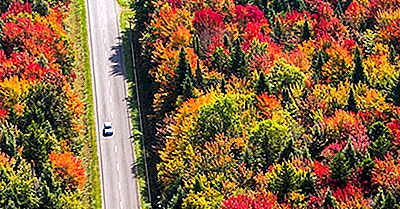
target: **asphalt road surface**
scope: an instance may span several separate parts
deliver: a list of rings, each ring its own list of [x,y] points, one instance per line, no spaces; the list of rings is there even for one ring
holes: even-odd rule
[[[98,149],[102,196],[102,201],[103,209],[134,209],[139,208],[136,180],[131,169],[134,161],[133,156],[133,149],[130,138],[131,134],[130,118],[126,99],[127,97],[127,90],[125,80],[125,70],[123,64],[122,58],[119,22],[119,9],[116,0],[86,0],[91,58],[92,76],[95,104],[95,111]],[[115,132],[113,136],[109,137],[102,136],[103,124],[106,120],[112,122]]]

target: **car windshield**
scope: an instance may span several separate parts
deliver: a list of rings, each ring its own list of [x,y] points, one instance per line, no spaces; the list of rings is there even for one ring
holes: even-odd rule
[[[104,127],[107,128],[112,128],[112,123],[110,122],[106,122],[105,124],[104,122]]]

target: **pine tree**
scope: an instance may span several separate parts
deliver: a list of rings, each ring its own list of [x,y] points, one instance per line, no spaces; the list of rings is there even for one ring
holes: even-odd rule
[[[179,95],[183,95],[184,91],[184,82],[187,76],[187,75],[191,76],[191,68],[189,63],[186,58],[186,52],[184,48],[182,47],[180,52],[179,55],[179,61],[178,66],[176,70],[177,76],[177,94]]]
[[[211,68],[217,71],[218,72],[223,73],[227,73],[225,72],[224,57],[224,53],[222,47],[217,47],[214,52],[211,56]]]
[[[338,152],[334,157],[331,163],[330,162],[330,167],[332,171],[331,176],[332,179],[335,180],[338,186],[341,187],[345,186],[347,181],[347,178],[351,172],[351,170],[349,166],[349,162],[348,160],[342,152]]]
[[[40,203],[40,207],[38,208],[54,209],[61,208],[60,196],[62,193],[62,189],[60,183],[56,181],[55,177],[51,169],[51,164],[47,163],[43,165],[43,170],[40,175],[39,189]]]
[[[296,156],[294,155],[299,154],[297,149],[295,147],[293,138],[287,141],[284,148],[280,153],[278,162],[280,163],[289,160],[292,156]]]
[[[46,16],[50,14],[49,6],[47,2],[43,0],[35,0],[32,5],[32,11],[37,13],[42,16]]]
[[[248,72],[245,60],[245,54],[242,48],[240,38],[237,38],[234,43],[233,50],[233,52],[231,52],[232,68],[231,66],[232,71],[231,73],[240,78],[243,78],[247,76],[248,74]]]
[[[396,106],[400,106],[400,76],[397,78],[396,85],[393,86],[390,95],[389,93],[389,98]]]
[[[264,72],[262,71],[261,70],[259,80],[257,82],[256,91],[258,95],[260,95],[264,92],[265,92],[269,93],[269,89],[267,83]]]
[[[269,185],[272,191],[277,192],[278,192],[278,198],[281,202],[287,194],[298,189],[302,183],[301,180],[301,175],[298,174],[295,167],[291,164],[287,162],[285,162],[279,166],[282,166],[276,170],[276,175]]]
[[[203,73],[202,73],[199,60],[197,60],[197,65],[195,73],[196,79],[196,84],[197,88],[203,89],[204,88],[203,77]]]
[[[280,43],[282,38],[284,34],[284,30],[278,17],[277,20],[276,19],[275,24],[273,28],[273,36],[274,40],[276,43]]]
[[[393,44],[390,44],[390,50],[389,59],[391,64],[395,64],[397,62],[398,58],[398,54]]]
[[[21,141],[21,139],[16,139],[18,138],[20,133],[19,130],[7,121],[1,122],[0,120],[0,150],[6,154],[11,157],[13,157],[17,155],[17,141]]]
[[[313,175],[312,176],[312,171],[308,171],[305,176],[302,182],[301,187],[300,187],[303,193],[307,195],[314,194],[315,192],[315,179]]]
[[[311,32],[309,28],[309,25],[307,20],[305,20],[305,22],[303,26],[302,32],[301,41],[302,42],[309,40],[311,37]]]
[[[192,74],[186,74],[186,76],[183,82],[183,96],[185,100],[189,99],[194,97],[194,93],[193,91],[194,87],[193,83],[193,79],[191,75]]]
[[[362,58],[361,51],[357,46],[355,53],[354,62],[355,68],[354,66],[354,71],[352,77],[352,83],[356,85],[360,83],[360,82],[368,85],[369,84],[364,69],[362,62]]]
[[[335,198],[332,194],[331,189],[330,191],[329,187],[327,191],[323,202],[322,205],[324,209],[339,209],[338,204]]]
[[[221,87],[219,88],[221,88],[221,92],[225,94],[226,94],[226,83],[225,79],[222,79],[221,83]]]
[[[192,46],[195,53],[199,58],[200,56],[200,42],[199,37],[197,34],[193,37],[193,41],[192,45],[194,46]]]
[[[371,187],[372,183],[371,184],[372,174],[372,169],[374,168],[375,162],[370,156],[368,152],[367,155],[365,159],[364,160],[361,165],[362,169],[361,178],[361,182],[365,182],[364,185],[366,185],[369,187]]]
[[[344,155],[347,159],[349,163],[349,167],[351,168],[355,168],[355,166],[357,163],[357,154],[353,146],[351,139],[348,139],[347,142],[347,144],[344,150]]]
[[[227,34],[224,34],[223,41],[224,39],[224,46],[228,48],[229,49],[232,47],[228,36]]]
[[[371,156],[371,158],[377,158],[383,160],[385,155],[386,155],[387,151],[389,151],[392,145],[392,143],[384,136],[379,136],[376,140],[372,141],[372,142],[369,147],[369,152]]]
[[[314,62],[313,67],[312,65],[313,71],[313,79],[316,84],[318,83],[321,78],[321,76],[322,68],[324,64],[324,60],[323,53],[320,51],[317,56],[317,58]]]
[[[357,106],[357,102],[356,102],[353,89],[351,88],[349,92],[349,95],[347,103],[346,110],[354,112],[358,112]]]

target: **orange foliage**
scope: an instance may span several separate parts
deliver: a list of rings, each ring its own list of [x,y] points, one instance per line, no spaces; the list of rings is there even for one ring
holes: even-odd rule
[[[82,166],[81,160],[80,160],[71,153],[66,152],[64,153],[59,154],[54,152],[51,152],[49,156],[50,161],[52,165],[53,171],[57,177],[58,176],[63,182],[66,182],[68,187],[72,189],[82,189],[83,186],[86,180],[85,171],[85,170]]]

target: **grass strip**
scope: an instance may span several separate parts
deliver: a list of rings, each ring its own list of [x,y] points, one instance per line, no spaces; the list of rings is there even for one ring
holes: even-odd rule
[[[88,37],[85,0],[74,0],[70,6],[71,12],[70,32],[74,42],[77,56],[76,64],[77,70],[81,74],[79,79],[83,80],[81,85],[83,86],[83,96],[86,106],[86,117],[85,123],[87,127],[87,131],[85,136],[87,144],[84,145],[84,156],[89,165],[86,166],[88,176],[90,197],[89,203],[91,208],[97,209],[101,209],[102,205],[100,183],[99,164],[97,150],[97,142],[94,118],[94,113],[92,81],[90,63],[90,55]]]

